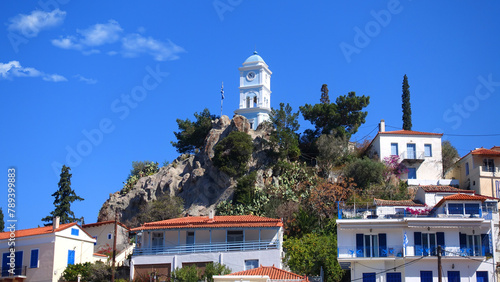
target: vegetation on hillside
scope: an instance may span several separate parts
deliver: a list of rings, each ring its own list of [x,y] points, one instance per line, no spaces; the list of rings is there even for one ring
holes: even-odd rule
[[[120,193],[123,194],[127,194],[135,185],[140,178],[151,175],[156,174],[159,170],[159,163],[146,160],[147,161],[132,161],[132,168],[128,177]]]
[[[195,152],[195,149],[201,148],[203,146],[205,138],[208,134],[212,127],[212,122],[219,117],[210,113],[210,111],[206,108],[200,113],[193,113],[196,119],[195,121],[191,121],[188,119],[183,120],[179,119],[176,120],[179,130],[178,132],[173,132],[178,142],[170,142],[176,149],[180,154],[189,153]]]
[[[236,131],[232,131],[228,136],[220,141],[214,148],[215,154],[213,160],[214,165],[222,171],[231,176],[241,176],[247,172],[248,164],[247,164],[253,151],[253,143],[251,137],[247,133]]]

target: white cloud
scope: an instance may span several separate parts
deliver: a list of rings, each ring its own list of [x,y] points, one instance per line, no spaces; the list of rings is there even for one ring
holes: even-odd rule
[[[11,79],[14,77],[40,77],[46,81],[56,82],[67,81],[66,77],[56,74],[48,74],[31,67],[22,67],[19,61],[11,61],[7,63],[0,63],[0,79]]]
[[[75,77],[79,80],[78,81],[87,83],[88,84],[96,84],[97,82],[97,80],[89,78],[83,77],[82,75],[78,74],[73,77]]]
[[[78,35],[72,35],[58,38],[51,41],[54,46],[64,49],[71,49],[80,51],[85,55],[97,54],[102,52],[111,56],[121,53],[125,57],[136,57],[142,54],[152,55],[155,60],[159,61],[174,60],[179,58],[179,53],[186,52],[183,48],[170,41],[163,42],[150,37],[146,37],[137,33],[127,34],[123,35],[123,30],[117,21],[110,20],[104,24],[99,23],[91,26],[83,30],[77,30]],[[102,50],[101,46],[114,44],[121,41],[121,46],[113,46],[118,48],[114,50]],[[138,27],[139,32],[145,32],[145,27]]]
[[[81,50],[86,55],[100,53],[100,51],[92,47],[113,43],[119,40],[121,36],[122,29],[118,23],[114,20],[110,20],[105,24],[95,24],[84,30],[77,30],[78,36],[67,36],[51,40],[52,44],[57,47],[65,49]]]
[[[10,20],[10,23],[8,27],[8,31],[15,31],[19,32],[28,38],[32,37],[36,37],[41,30],[56,26],[62,23],[67,13],[58,9],[56,9],[50,12],[40,11],[36,10],[32,11],[30,15],[20,14]]]
[[[122,39],[123,56],[128,57],[135,57],[142,53],[149,54],[153,56],[155,60],[160,61],[170,60],[174,60],[179,58],[178,53],[185,52],[183,48],[177,45],[170,41],[166,42],[162,42],[157,40],[150,37],[144,37],[138,34],[130,34]]]

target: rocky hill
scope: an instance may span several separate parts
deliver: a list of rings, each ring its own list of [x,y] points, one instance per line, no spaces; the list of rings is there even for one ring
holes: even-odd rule
[[[250,171],[257,170],[257,186],[262,186],[272,180],[272,170],[264,170],[270,160],[266,156],[265,150],[272,128],[262,123],[255,131],[251,129],[248,121],[244,116],[235,115],[231,121],[227,116],[223,116],[214,122],[213,127],[205,139],[205,144],[200,152],[194,155],[186,154],[180,156],[169,165],[161,168],[156,174],[141,178],[129,192],[123,195],[119,192],[113,193],[103,205],[98,216],[98,221],[114,220],[115,208],[121,215],[120,221],[124,222],[133,218],[139,211],[141,206],[150,201],[156,200],[160,195],[167,194],[184,198],[185,212],[191,215],[205,215],[221,201],[231,199],[237,181],[217,169],[212,162],[215,145],[232,131],[238,131],[247,133],[253,138],[254,150],[248,166]]]

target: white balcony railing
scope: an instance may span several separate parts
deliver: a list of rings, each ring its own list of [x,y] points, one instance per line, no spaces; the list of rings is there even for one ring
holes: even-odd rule
[[[425,152],[423,151],[403,151],[399,156],[401,160],[421,160],[425,159]]]
[[[496,166],[480,166],[480,170],[482,176],[483,173],[500,173],[500,167]]]
[[[134,256],[141,255],[153,255],[174,254],[195,253],[218,252],[225,252],[248,251],[260,250],[279,249],[279,241],[255,241],[235,242],[231,243],[227,242],[207,244],[180,245],[176,246],[161,246],[146,248],[135,248],[133,254]]]
[[[338,258],[396,258],[405,256],[418,256],[416,257],[425,256],[437,256],[437,247],[427,248],[423,248],[419,246],[410,245],[406,246],[406,255],[404,255],[403,249],[405,249],[404,245],[391,245],[383,248],[379,247],[375,249],[371,248],[361,248],[354,246],[338,246]],[[479,246],[476,248],[461,248],[457,246],[444,246],[442,249],[442,256],[447,257],[471,257],[492,256],[491,252],[485,247]]]

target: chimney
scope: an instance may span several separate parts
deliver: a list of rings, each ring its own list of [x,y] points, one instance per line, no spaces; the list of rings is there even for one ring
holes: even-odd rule
[[[379,124],[379,132],[385,132],[385,121],[386,120],[382,119]]]
[[[209,212],[209,219],[212,220],[214,219],[214,212],[215,211],[211,210]]]
[[[53,231],[54,231],[59,228],[60,221],[60,217],[58,216],[57,216],[53,218],[53,223],[52,227]]]

